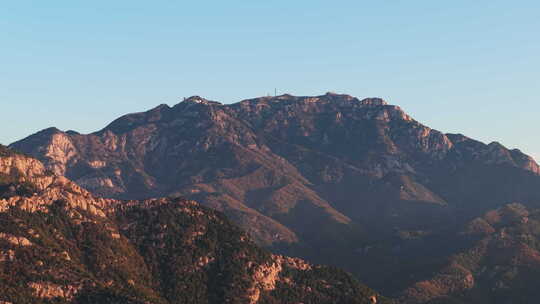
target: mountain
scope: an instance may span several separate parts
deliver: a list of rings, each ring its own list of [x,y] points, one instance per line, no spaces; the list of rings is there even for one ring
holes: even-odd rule
[[[271,248],[274,253],[298,256],[317,263],[327,263],[346,268],[363,281],[387,294],[399,296],[426,278],[445,269],[449,260],[468,246],[456,236],[471,220],[511,202],[518,202],[529,208],[540,207],[540,167],[532,158],[517,150],[511,150],[498,143],[485,144],[460,134],[445,134],[421,124],[398,107],[378,98],[359,99],[348,95],[328,93],[322,96],[302,97],[287,95],[250,99],[232,104],[223,104],[196,96],[188,98],[172,107],[161,105],[146,112],[124,115],[96,133],[84,135],[73,131],[63,132],[54,128],[43,130],[10,146],[42,160],[49,170],[66,176],[92,192],[106,197],[126,199],[146,199],[154,197],[186,197],[223,212],[248,232],[257,243]]]
[[[121,201],[96,197],[69,180],[48,170],[37,160],[0,147],[0,303],[253,303],[389,303],[384,298],[358,282],[350,275],[335,268],[310,264],[300,259],[272,254],[256,246],[242,230],[228,221],[224,215],[190,200],[161,198],[138,201]]]
[[[459,242],[463,244],[465,249],[460,251],[449,258],[446,264],[438,271],[428,276],[407,289],[402,295],[400,303],[491,303],[495,304],[518,303],[535,303],[540,295],[536,283],[540,275],[540,209],[528,210],[524,205],[513,203],[488,212],[482,216],[473,220],[465,226],[463,230],[456,234],[454,242]]]

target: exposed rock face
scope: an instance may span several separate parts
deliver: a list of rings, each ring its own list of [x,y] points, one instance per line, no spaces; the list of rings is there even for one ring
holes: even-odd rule
[[[290,276],[282,273],[284,270],[303,271],[310,271],[313,267],[312,265],[298,258],[293,258],[277,255],[272,255],[272,259],[270,263],[262,264],[255,268],[253,275],[254,284],[248,291],[250,298],[249,302],[253,304],[258,303],[261,295],[261,293],[274,291],[278,286],[279,282],[289,285],[292,283]]]
[[[17,154],[3,155],[0,147],[0,252],[0,303],[216,303],[369,303],[369,297],[374,291],[356,282],[350,275],[336,269],[313,265],[299,259],[273,255],[255,245],[248,236],[219,213],[188,200],[163,198],[138,201],[124,201],[97,198],[64,177],[47,172],[39,161]],[[15,187],[24,185],[34,190],[18,194],[5,187],[5,183]],[[322,281],[328,286],[322,289],[318,287]]]
[[[32,244],[28,239],[24,237],[20,237],[16,236],[6,233],[0,232],[0,239],[1,239],[10,243],[17,246],[31,246]]]
[[[531,207],[540,204],[540,168],[533,159],[517,150],[510,150],[497,143],[485,144],[459,134],[445,134],[421,124],[398,107],[378,98],[359,99],[346,95],[329,93],[323,96],[301,97],[287,95],[249,99],[227,106],[195,95],[172,107],[161,105],[146,112],[125,115],[114,121],[102,130],[88,135],[48,129],[11,145],[16,149],[30,154],[43,161],[50,170],[62,172],[94,193],[113,198],[138,199],[165,196],[185,196],[220,211],[247,230],[258,243],[273,247],[277,253],[289,253],[320,262],[332,263],[353,271],[359,278],[396,295],[414,283],[401,278],[423,274],[429,266],[414,262],[415,268],[395,272],[404,264],[410,264],[411,259],[428,263],[431,255],[442,259],[456,253],[452,246],[438,243],[438,235],[460,230],[475,217],[509,202],[517,201]]]
[[[41,162],[35,159],[20,155],[16,155],[9,157],[0,157],[0,175],[9,176],[15,176],[16,183],[21,183],[26,182],[34,186],[35,193],[30,193],[25,196],[14,195],[2,198],[0,196],[0,211],[4,211],[15,206],[29,212],[47,212],[49,205],[58,200],[65,200],[74,208],[80,209],[93,215],[105,217],[103,208],[109,204],[113,200],[109,199],[94,198],[90,193],[64,177],[56,175],[49,171],[47,171]]]
[[[71,285],[64,286],[55,284],[48,282],[32,282],[27,285],[34,290],[34,294],[36,298],[44,298],[48,299],[59,298],[68,300],[72,300],[73,298],[79,290],[79,287]]]

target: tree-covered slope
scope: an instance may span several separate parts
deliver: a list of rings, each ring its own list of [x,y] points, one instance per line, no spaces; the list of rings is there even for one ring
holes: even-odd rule
[[[447,261],[432,273],[427,275],[407,289],[401,296],[400,303],[427,303],[431,304],[440,303],[456,304],[475,303],[482,304],[535,303],[540,296],[540,291],[537,286],[537,281],[540,276],[540,209],[530,210],[518,203],[512,203],[491,211],[471,221],[453,239],[453,243],[462,245],[458,252],[448,257]]]
[[[154,199],[139,201],[121,201],[97,198],[65,178],[51,173],[37,160],[6,150],[0,157],[0,174],[4,180],[0,190],[0,302],[5,303],[254,303],[360,303],[386,302],[377,293],[359,283],[349,274],[334,268],[309,264],[303,260],[276,255],[258,247],[240,228],[230,222],[220,213],[185,199]],[[29,187],[30,191],[17,191],[21,188]]]

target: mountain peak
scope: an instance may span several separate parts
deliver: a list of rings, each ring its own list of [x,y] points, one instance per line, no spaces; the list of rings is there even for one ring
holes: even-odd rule
[[[370,98],[366,98],[361,100],[360,102],[365,105],[383,106],[388,104],[384,99],[376,97],[372,97]]]
[[[334,92],[328,92],[324,95],[318,97],[320,97],[333,98],[351,100],[359,100],[355,97],[347,94],[342,94]]]
[[[45,135],[58,133],[62,133],[63,131],[55,127],[50,127],[48,128],[47,128],[37,132],[36,135]]]
[[[192,103],[210,105],[210,104],[217,105],[221,105],[221,103],[214,101],[209,100],[197,95],[194,95],[184,99],[180,104],[185,103]]]
[[[159,111],[165,109],[169,109],[170,107],[166,104],[161,104],[150,110],[151,111]]]
[[[351,95],[332,92],[328,92],[323,95],[315,96],[297,96],[289,94],[288,93],[276,96],[264,96],[256,98],[252,98],[241,101],[240,103],[248,104],[253,103],[266,103],[270,102],[277,103],[284,103],[282,102],[291,103],[295,102],[306,103],[340,103],[344,104],[355,103],[362,105],[375,106],[385,106],[389,105],[385,100],[381,98],[375,97],[366,98],[361,100]]]
[[[323,97],[335,99],[343,99],[349,101],[355,101],[359,102],[364,105],[383,106],[388,105],[388,102],[387,102],[383,99],[379,97],[371,97],[365,98],[361,100],[353,96],[346,94],[341,94],[333,92],[328,92],[324,95],[319,97]]]
[[[12,149],[14,144],[24,141],[29,143],[29,146],[36,147],[43,143],[43,141],[48,142],[50,138],[57,134],[63,134],[65,133],[61,130],[55,127],[51,127],[44,129],[32,134],[24,139],[14,143],[13,143],[8,146]]]

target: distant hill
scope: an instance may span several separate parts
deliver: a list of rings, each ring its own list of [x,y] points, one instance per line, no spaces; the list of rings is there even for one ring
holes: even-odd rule
[[[463,244],[463,249],[449,258],[446,264],[437,271],[418,282],[404,292],[401,298],[401,303],[492,303],[496,304],[513,303],[534,303],[540,296],[536,283],[540,275],[540,210],[529,211],[526,207],[520,204],[513,203],[488,212],[484,215],[473,220],[458,233],[453,242]]]

